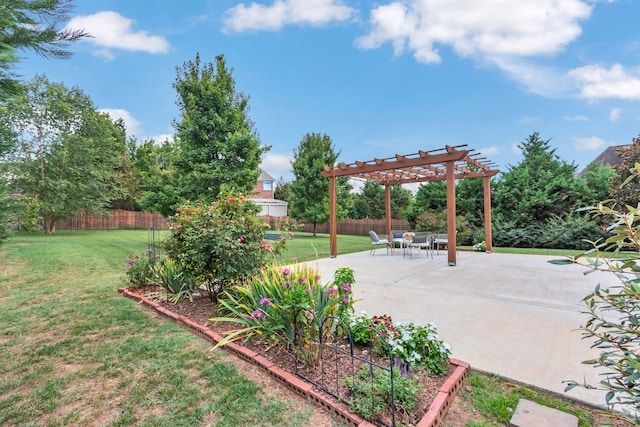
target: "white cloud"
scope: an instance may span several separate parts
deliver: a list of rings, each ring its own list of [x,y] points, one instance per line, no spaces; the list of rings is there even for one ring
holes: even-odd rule
[[[83,15],[72,18],[66,26],[67,29],[83,29],[90,33],[93,38],[86,38],[87,41],[96,45],[99,49],[93,53],[108,59],[113,59],[114,55],[111,49],[118,49],[132,51],[140,51],[154,54],[165,53],[169,51],[170,45],[164,37],[154,35],[150,35],[145,31],[135,31],[131,28],[134,21],[128,18],[122,16],[116,12],[110,11],[105,11],[90,15]]]
[[[288,155],[284,155],[269,153],[267,153],[263,158],[260,166],[264,171],[268,173],[276,179],[281,176],[286,179],[291,176],[291,171],[290,173],[292,157]]]
[[[589,137],[585,138],[574,138],[574,148],[578,151],[593,151],[601,148],[601,147],[609,145],[606,141],[598,137]]]
[[[609,116],[609,120],[613,122],[617,121],[620,119],[621,115],[621,110],[618,108],[614,108],[610,111]]]
[[[571,82],[567,77],[565,73],[560,72],[550,67],[539,66],[532,63],[521,58],[495,56],[497,57],[486,58],[486,62],[495,65],[505,73],[508,77],[522,85],[529,92],[548,97],[557,98],[570,94]]]
[[[461,0],[444,2],[440,0],[402,0],[379,6],[373,9],[371,13],[369,34],[356,39],[356,46],[365,49],[377,48],[386,43],[392,43],[395,54],[401,54],[406,49],[410,50],[418,61],[428,63],[439,63],[441,59],[436,46],[449,46],[462,57],[526,57],[555,54],[563,50],[566,45],[574,41],[581,33],[580,21],[590,18],[592,4],[579,0],[541,0],[531,1],[483,0]]]
[[[485,147],[478,150],[483,156],[491,156],[500,154],[501,150],[500,147],[496,146],[488,146],[490,147]]]
[[[101,108],[103,109],[99,109],[100,112],[108,114],[113,121],[120,119],[124,121],[128,136],[139,135],[142,131],[141,127],[140,122],[133,117],[127,110],[121,109]]]
[[[640,100],[640,70],[629,71],[619,64],[615,64],[608,69],[598,65],[590,65],[574,69],[569,72],[568,76],[574,80],[580,89],[580,95],[588,100],[593,101],[612,98],[628,100]]]
[[[347,6],[340,0],[276,0],[269,6],[254,2],[247,6],[242,3],[226,11],[224,31],[229,32],[240,32],[250,30],[279,30],[286,24],[300,25],[307,24],[314,26],[322,26],[334,21],[344,21],[349,19],[355,14],[355,10]]]
[[[590,119],[585,116],[580,115],[576,115],[574,116],[565,116],[564,119],[568,121],[577,122],[583,122],[590,121],[588,120]]]
[[[173,142],[174,140],[174,134],[168,133],[164,133],[166,134],[161,134],[150,136],[149,138],[153,139],[156,145],[162,144],[166,141]]]

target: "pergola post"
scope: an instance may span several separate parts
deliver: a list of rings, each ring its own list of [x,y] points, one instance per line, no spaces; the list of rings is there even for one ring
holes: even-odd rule
[[[390,185],[385,185],[385,209],[386,227],[386,231],[387,237],[391,242],[392,224],[391,201],[390,192]]]
[[[456,238],[456,207],[455,184],[455,171],[454,167],[455,165],[453,161],[448,161],[446,164],[446,178],[447,200],[447,226],[448,242],[447,246],[448,256],[448,263],[451,267],[456,265],[456,249],[457,245]]]
[[[331,176],[328,183],[329,185],[329,202],[330,216],[329,220],[330,234],[330,256],[334,259],[337,255],[337,216],[336,212],[337,208],[336,197],[336,180],[335,176]]]
[[[396,155],[387,159],[375,158],[367,162],[357,161],[352,164],[340,163],[334,167],[325,165],[321,174],[329,180],[330,228],[330,257],[337,257],[336,181],[337,177],[357,177],[367,180],[374,180],[385,186],[385,199],[386,233],[389,238],[392,232],[391,185],[398,185],[425,182],[438,182],[446,180],[447,198],[448,265],[456,265],[457,252],[455,182],[458,179],[481,178],[495,176],[500,171],[491,167],[492,163],[478,153],[470,154],[470,150],[460,150],[464,145],[446,147],[407,155]],[[488,181],[485,181],[485,217],[488,221],[485,225],[485,233],[487,237],[487,247],[491,249],[491,223],[489,187]]]
[[[483,178],[484,200],[485,233],[486,252],[492,252],[492,228],[491,205],[490,176],[486,176]]]

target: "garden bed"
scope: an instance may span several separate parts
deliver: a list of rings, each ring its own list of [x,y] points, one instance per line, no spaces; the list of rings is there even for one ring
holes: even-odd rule
[[[294,374],[295,370],[294,355],[283,345],[270,346],[258,339],[248,340],[225,344],[225,349],[235,354],[244,360],[262,368],[273,378],[283,383],[286,387],[307,398],[339,417],[342,422],[355,426],[372,425],[349,411],[349,406],[308,382],[304,381]],[[447,368],[448,374],[441,377],[423,377],[424,389],[417,398],[415,409],[408,413],[401,413],[395,416],[401,416],[403,423],[423,427],[441,425],[454,396],[461,387],[466,377],[469,364],[451,358]],[[187,326],[199,335],[212,342],[219,342],[227,331],[236,326],[217,322],[211,322],[211,318],[216,316],[216,307],[207,297],[199,296],[189,300],[184,299],[174,303],[161,300],[156,300],[143,296],[156,289],[120,289],[119,292],[126,296],[137,300],[154,309],[159,313]],[[348,394],[339,378],[333,378],[320,370],[305,368],[303,374],[308,378],[317,383],[321,381],[325,388],[342,397]],[[334,365],[339,360],[332,360],[330,364]],[[355,351],[363,352],[363,348]],[[345,357],[334,355],[330,357]]]

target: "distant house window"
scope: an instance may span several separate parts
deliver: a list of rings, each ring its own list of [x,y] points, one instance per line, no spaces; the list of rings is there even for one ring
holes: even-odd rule
[[[263,181],[263,189],[266,191],[271,191],[272,189],[272,181]]]

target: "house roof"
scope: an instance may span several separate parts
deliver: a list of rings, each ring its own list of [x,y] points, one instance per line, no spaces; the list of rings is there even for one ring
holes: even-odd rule
[[[267,181],[274,181],[274,178],[263,170],[261,168],[260,173],[261,171],[259,178],[258,177],[258,182]]]
[[[623,144],[625,145],[611,146],[607,147],[601,154],[596,157],[593,161],[599,161],[605,165],[614,166],[622,163],[622,159],[619,156],[616,150],[620,148],[625,148],[631,146],[628,144]]]

